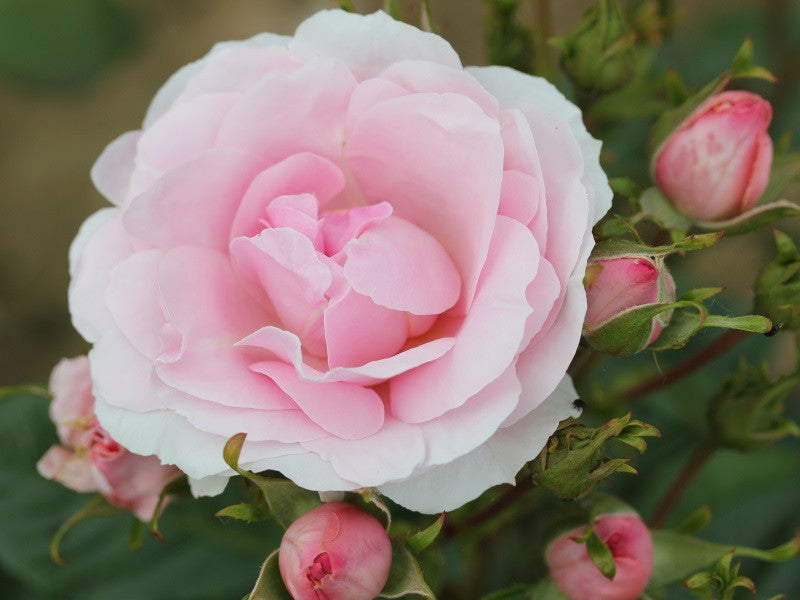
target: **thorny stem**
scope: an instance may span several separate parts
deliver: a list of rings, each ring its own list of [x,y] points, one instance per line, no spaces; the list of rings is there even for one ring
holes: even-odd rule
[[[677,477],[651,516],[649,523],[650,528],[659,528],[664,524],[671,511],[699,472],[715,452],[716,447],[705,442],[694,451]]]
[[[648,394],[656,390],[670,385],[699,369],[707,363],[722,355],[747,338],[748,332],[737,330],[729,329],[704,348],[673,367],[664,373],[655,376],[616,394],[617,398],[622,401],[631,401]]]

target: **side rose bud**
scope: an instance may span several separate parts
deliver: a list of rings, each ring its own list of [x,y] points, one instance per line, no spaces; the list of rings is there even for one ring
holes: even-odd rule
[[[587,545],[585,528],[578,527],[560,535],[545,550],[545,559],[554,582],[571,600],[601,599],[606,600],[633,600],[638,599],[650,580],[654,561],[653,542],[649,531],[638,515],[631,513],[615,513],[598,516],[593,523],[594,534],[605,544],[613,559],[613,578],[607,578],[600,570],[590,555]]]
[[[283,537],[279,551],[279,569],[286,588],[295,600],[371,600],[379,595],[387,580],[391,564],[392,550],[389,538],[381,523],[373,516],[353,505],[341,502],[324,504],[305,513],[288,528]]]
[[[584,281],[587,293],[587,312],[584,325],[584,334],[588,342],[599,350],[615,354],[628,354],[641,350],[657,339],[669,319],[669,311],[658,312],[654,315],[633,313],[634,309],[675,301],[675,282],[662,261],[644,257],[620,257],[590,261]]]
[[[661,190],[685,216],[695,220],[714,221],[731,218],[752,208],[768,184],[773,154],[773,144],[767,132],[772,116],[771,104],[758,95],[742,91],[727,91],[711,97],[696,109],[665,142],[654,158],[653,171],[655,181]]]
[[[65,359],[58,363],[52,372],[49,385],[53,398],[50,408],[50,417],[56,425],[61,444],[52,446],[36,465],[42,477],[58,481],[67,487],[79,492],[101,492],[112,504],[131,511],[142,521],[150,520],[156,507],[160,493],[166,484],[181,474],[176,467],[162,465],[156,457],[134,455],[111,438],[98,422],[94,414],[94,401],[89,363],[85,355],[72,359]]]
[[[634,48],[635,34],[628,29],[617,0],[599,0],[596,6],[589,6],[578,25],[566,36],[554,39],[550,42],[561,50],[561,65],[572,81],[584,92],[606,93],[621,88],[630,81],[634,73],[635,63]]]
[[[777,257],[765,266],[759,275],[755,285],[755,302],[757,310],[785,329],[792,330],[800,330],[800,252],[790,237],[782,232],[775,230],[774,235],[777,248]]]

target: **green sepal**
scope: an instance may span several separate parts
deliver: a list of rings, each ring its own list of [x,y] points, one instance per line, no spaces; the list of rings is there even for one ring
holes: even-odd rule
[[[660,435],[657,429],[631,418],[629,414],[611,420],[601,427],[593,428],[573,420],[562,423],[551,437],[538,457],[529,463],[533,477],[537,484],[561,498],[570,499],[580,498],[588,494],[598,483],[615,472],[637,473],[628,463],[628,459],[617,458],[607,459],[603,451],[604,443],[614,439],[636,448],[643,448],[641,444],[633,443],[633,438]]]
[[[430,32],[438,35],[440,32],[440,28],[432,14],[431,4],[430,0],[422,0],[420,11],[420,26],[423,31]]]
[[[287,590],[280,575],[278,559],[278,550],[274,550],[267,558],[260,569],[259,574],[252,590],[243,600],[292,600],[292,597]]]
[[[754,333],[767,333],[772,329],[773,325],[771,321],[765,317],[758,315],[747,315],[735,317],[730,317],[718,315],[709,315],[703,323],[703,327],[711,327],[733,329]]]
[[[57,564],[65,566],[66,562],[61,556],[59,552],[60,544],[64,537],[74,526],[83,521],[93,517],[113,515],[123,512],[123,510],[109,503],[104,496],[100,494],[96,494],[81,508],[72,515],[58,528],[51,541],[49,548],[51,559]]]
[[[616,573],[616,566],[612,552],[605,542],[599,537],[592,526],[588,526],[583,535],[578,538],[573,538],[573,542],[585,544],[587,553],[592,561],[604,577],[608,579],[613,579]]]
[[[689,97],[679,106],[662,114],[652,130],[648,142],[648,152],[651,157],[651,170],[662,147],[671,134],[701,105],[709,98],[724,89],[731,80],[741,78],[755,78],[775,81],[774,76],[765,69],[752,65],[753,49],[752,41],[748,37],[737,52],[729,68],[697,92]]]
[[[20,385],[16,385],[0,387],[0,400],[19,395],[30,395],[39,397],[47,400],[51,400],[52,396],[47,388],[34,384],[24,384]]]
[[[420,567],[417,561],[408,549],[403,545],[393,542],[392,547],[392,563],[387,582],[381,592],[379,597],[392,599],[404,597],[408,595],[415,595],[430,600],[435,600],[435,596],[425,581]]]
[[[379,519],[387,531],[391,528],[392,522],[392,518],[391,511],[376,492],[370,488],[363,488],[360,495],[367,511],[371,513]]]
[[[131,526],[129,532],[129,537],[128,546],[131,551],[135,551],[139,549],[143,543],[147,529],[145,523],[144,523],[134,516],[132,519]]]
[[[676,531],[687,534],[693,534],[698,532],[705,528],[710,523],[712,516],[709,506],[702,506],[694,511],[689,515],[677,526]]]
[[[266,507],[248,503],[240,503],[225,507],[213,515],[216,517],[228,517],[248,522],[258,522],[266,520],[271,516],[269,511]]]
[[[240,468],[238,462],[242,447],[246,437],[246,433],[240,433],[231,437],[227,442],[223,450],[223,457],[226,463],[236,472],[253,483],[261,492],[272,516],[284,529],[288,528],[296,519],[309,510],[322,504],[317,494],[299,487],[289,480],[268,477]]]
[[[404,21],[403,16],[398,3],[397,0],[385,0],[383,7],[384,12],[388,14],[394,19],[398,21]]]
[[[722,236],[722,232],[699,234],[689,236],[672,244],[660,246],[649,246],[645,244],[623,239],[614,239],[601,242],[596,245],[591,254],[591,260],[600,260],[624,257],[643,256],[657,258],[662,258],[672,254],[688,251],[704,249],[713,246]]]
[[[192,495],[188,482],[187,476],[182,476],[167,483],[161,491],[159,495],[157,503],[152,516],[148,524],[148,531],[152,536],[160,541],[165,541],[158,526],[159,519],[163,512],[168,498],[188,497]]]
[[[433,543],[441,531],[445,519],[445,515],[443,512],[432,524],[409,537],[406,543],[410,550],[416,554],[418,554]]]
[[[728,235],[737,235],[751,232],[771,223],[784,218],[800,216],[800,205],[786,200],[778,200],[768,204],[759,205],[731,219],[723,221],[698,221],[694,223],[697,227],[706,231],[723,231]]]

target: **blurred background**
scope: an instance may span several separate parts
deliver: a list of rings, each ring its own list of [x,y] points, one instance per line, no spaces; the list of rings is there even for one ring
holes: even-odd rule
[[[46,380],[50,368],[62,357],[84,353],[88,347],[71,327],[66,303],[68,246],[83,219],[106,204],[89,180],[89,169],[106,144],[125,131],[137,129],[155,90],[180,66],[203,55],[216,41],[248,37],[264,30],[289,35],[304,18],[336,3],[321,0],[0,0],[0,385]],[[50,482],[31,480],[32,463],[21,472],[15,452],[34,457],[48,446],[48,428],[41,407],[22,406],[2,423],[2,431],[25,433],[3,449],[0,471],[0,596],[4,598],[226,598],[244,594],[266,552],[275,547],[277,531],[204,525],[217,504],[202,501],[176,513],[170,550],[150,540],[136,556],[128,553],[124,543],[126,525],[88,526],[66,546],[77,565],[59,569],[50,564],[45,548],[53,529],[82,502]],[[674,8],[674,18],[652,57],[652,69],[659,73],[673,67],[692,86],[702,85],[725,68],[747,35],[755,42],[756,62],[776,73],[776,85],[758,83],[749,87],[774,102],[773,140],[800,124],[800,3],[796,0],[661,0]],[[800,447],[791,440],[765,452],[743,458],[721,451],[675,512],[679,516],[706,502],[716,513],[708,539],[766,545],[781,543],[800,527]],[[735,363],[733,356],[685,382],[670,394],[655,394],[633,409],[636,416],[660,426],[664,434],[637,464],[643,476],[614,483],[616,490],[643,511],[649,511],[702,433],[702,401]],[[680,290],[695,286],[724,285],[727,291],[715,301],[719,314],[741,314],[750,308],[753,279],[774,252],[769,230],[723,241],[717,247],[681,261],[673,269]],[[434,18],[465,64],[486,64],[488,8],[484,0],[432,0]],[[609,172],[644,178],[647,168],[642,145],[652,119],[643,116],[620,127],[601,127]],[[591,1],[551,0],[543,13],[541,0],[523,0],[519,21],[534,28],[546,17],[548,36],[568,32]],[[753,565],[747,574],[766,582],[758,598],[782,591],[800,599],[797,561],[775,567]],[[789,369],[793,354],[789,335],[767,340],[756,335],[741,348],[754,359],[769,359],[774,373]],[[486,562],[478,590],[535,579],[517,563],[504,563],[502,551]],[[503,533],[507,552],[525,553],[525,528]],[[398,0],[413,22],[419,15],[419,0]],[[381,7],[380,0],[354,0],[361,13]],[[158,582],[180,581],[179,591],[165,595]],[[196,533],[214,547],[205,556]],[[798,236],[797,224],[780,223],[783,229]],[[652,358],[638,358],[643,369],[652,369]],[[599,373],[611,377],[615,370],[605,366]],[[157,569],[144,555],[157,556]],[[452,559],[459,550],[444,548]],[[798,414],[796,391],[792,414]],[[216,562],[206,572],[210,555]],[[28,550],[18,548],[27,537]]]

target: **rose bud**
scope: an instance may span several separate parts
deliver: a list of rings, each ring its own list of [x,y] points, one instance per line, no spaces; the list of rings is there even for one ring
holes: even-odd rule
[[[601,351],[616,354],[628,354],[639,351],[657,339],[669,319],[670,314],[667,310],[654,316],[645,315],[638,319],[632,319],[631,310],[661,303],[675,302],[675,282],[662,261],[641,257],[623,257],[590,261],[585,278],[588,306],[584,324],[584,335],[591,345]]]
[[[606,578],[589,555],[586,543],[579,541],[584,534],[584,527],[579,527],[562,534],[549,545],[545,552],[545,559],[553,579],[557,586],[572,600],[635,600],[639,597],[649,582],[654,562],[653,542],[649,531],[638,515],[631,513],[601,515],[594,522],[593,527],[596,534],[608,548],[613,558],[615,571],[612,578]]]
[[[800,381],[800,373],[796,372],[776,380],[771,380],[765,364],[758,367],[750,366],[747,362],[742,361],[737,372],[729,376],[709,404],[707,415],[710,430],[718,445],[746,452],[759,450],[788,436],[800,437],[800,426],[785,416],[786,398]]]
[[[774,234],[777,250],[777,257],[765,266],[759,275],[755,285],[755,302],[757,310],[782,328],[789,330],[800,330],[800,252],[790,237],[782,232],[775,230]]]
[[[391,564],[392,550],[390,541],[384,528],[376,518],[354,505],[342,502],[324,504],[309,511],[296,520],[285,532],[279,550],[279,569],[286,588],[295,600],[372,600],[379,594],[387,580]]]
[[[771,104],[758,95],[742,91],[727,91],[712,97],[698,107],[671,135],[656,154],[653,164],[655,181],[661,190],[685,216],[697,220],[713,221],[731,218],[752,208],[768,183],[773,153],[773,144],[767,132],[772,116]]]
[[[112,504],[131,511],[142,521],[149,521],[153,516],[161,491],[168,482],[182,473],[175,467],[162,465],[156,457],[134,455],[114,441],[98,422],[94,414],[94,401],[89,362],[85,355],[72,359],[65,359],[58,363],[52,372],[49,385],[53,398],[50,408],[50,416],[56,426],[62,445],[53,445],[37,464],[37,469],[43,477],[58,481],[67,487],[79,492],[100,492]]]

